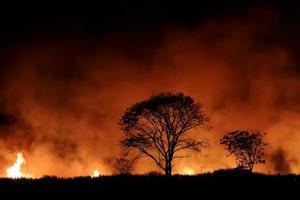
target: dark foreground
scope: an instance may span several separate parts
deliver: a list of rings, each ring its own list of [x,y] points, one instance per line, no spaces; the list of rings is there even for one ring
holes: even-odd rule
[[[80,177],[64,179],[53,177],[46,177],[39,179],[15,179],[15,180],[4,178],[0,179],[0,194],[19,195],[19,196],[30,195],[33,197],[40,194],[47,195],[41,197],[48,197],[51,195],[63,194],[69,196],[83,195],[87,197],[90,195],[96,195],[96,197],[116,197],[120,195],[125,198],[146,199],[150,197],[160,197],[164,196],[180,198],[194,197],[194,195],[205,196],[209,195],[211,197],[217,196],[237,198],[261,197],[263,195],[268,197],[280,195],[286,197],[300,194],[300,176],[296,175],[272,175],[254,174],[242,172],[235,172],[219,171],[213,173],[197,175],[198,176],[186,176],[176,175],[169,177],[153,175],[145,176],[131,176],[127,175],[113,176],[102,176],[98,178],[84,177]],[[194,198],[198,200],[203,198]]]

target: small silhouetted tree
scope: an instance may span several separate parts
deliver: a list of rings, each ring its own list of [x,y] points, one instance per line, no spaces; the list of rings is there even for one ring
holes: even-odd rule
[[[207,119],[201,108],[201,104],[195,102],[192,98],[181,93],[176,94],[168,93],[160,93],[162,94],[155,95],[144,101],[136,103],[128,108],[121,119],[119,124],[124,133],[124,136],[120,142],[124,150],[128,152],[134,150],[139,153],[135,158],[147,157],[153,160],[157,165],[160,168],[169,176],[172,174],[173,163],[171,162],[176,158],[183,158],[177,153],[184,150],[191,150],[197,152],[201,152],[202,148],[206,148],[208,145],[205,139],[198,140],[188,137],[189,130],[204,125]]]
[[[113,164],[114,173],[116,174],[120,174],[124,175],[127,174],[131,174],[133,170],[134,164],[134,160],[130,160],[125,158],[117,158]]]
[[[247,131],[236,130],[238,131],[229,132],[220,140],[220,144],[226,145],[225,146],[225,148],[229,153],[228,157],[232,155],[236,157],[236,159],[237,167],[247,169],[252,172],[255,164],[264,163],[265,163],[264,154],[264,149],[267,144],[263,140],[263,136],[266,135],[259,132],[251,133]]]

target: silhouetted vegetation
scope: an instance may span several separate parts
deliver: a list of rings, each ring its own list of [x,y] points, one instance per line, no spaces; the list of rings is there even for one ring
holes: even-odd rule
[[[94,193],[103,196],[103,195],[116,196],[122,194],[122,197],[127,195],[131,197],[136,195],[139,196],[139,192],[148,196],[146,197],[161,195],[173,195],[176,197],[182,196],[187,197],[188,195],[193,196],[200,190],[201,194],[206,193],[211,197],[223,191],[222,196],[227,194],[230,196],[233,192],[240,191],[249,192],[249,188],[252,189],[250,194],[262,192],[266,192],[268,188],[266,185],[270,186],[272,193],[275,187],[279,191],[285,191],[284,186],[288,187],[288,190],[298,192],[300,180],[300,176],[291,174],[289,175],[268,175],[243,171],[236,169],[223,169],[210,173],[200,174],[196,176],[190,176],[180,175],[168,176],[157,174],[152,174],[134,176],[130,175],[104,176],[97,178],[86,177],[64,178],[60,178],[48,176],[40,179],[12,179],[4,178],[0,179],[0,190],[2,195],[6,193],[24,196],[27,193],[36,195],[39,193],[53,194],[62,193],[69,195],[81,193],[86,196]]]
[[[243,169],[248,169],[251,173],[255,164],[264,163],[265,163],[264,154],[264,148],[267,144],[263,141],[263,136],[265,135],[259,132],[254,133],[250,133],[247,131],[242,131],[238,130],[236,131],[230,132],[225,135],[220,141],[220,143],[225,145],[225,149],[229,152],[229,156],[232,155],[236,157],[236,163],[238,168]]]
[[[123,158],[117,158],[113,164],[114,174],[126,175],[127,173],[127,175],[131,174],[133,169],[135,160],[130,160]]]
[[[190,150],[201,153],[202,148],[206,148],[208,144],[206,140],[198,140],[188,137],[188,131],[196,127],[204,125],[207,119],[201,108],[202,108],[201,104],[197,103],[192,98],[181,93],[176,94],[168,93],[163,93],[153,96],[149,99],[135,104],[127,108],[119,124],[125,135],[121,140],[121,146],[128,154],[132,149],[138,152],[135,158],[147,157],[153,160],[159,168],[163,170],[167,176],[172,175],[173,160],[177,158],[182,158],[186,155],[179,154],[184,150]]]

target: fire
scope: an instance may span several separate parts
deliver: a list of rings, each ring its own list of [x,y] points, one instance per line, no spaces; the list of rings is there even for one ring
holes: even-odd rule
[[[181,173],[184,175],[192,175],[196,174],[196,171],[194,169],[187,167],[185,167],[183,168]]]
[[[6,173],[7,173],[7,177],[12,178],[31,178],[32,176],[30,174],[24,173],[21,172],[21,167],[24,163],[25,165],[25,157],[24,159],[23,154],[19,152],[17,155],[17,158],[15,162],[11,167],[7,168]]]
[[[94,177],[99,177],[100,175],[100,173],[98,169],[95,169],[93,172],[91,177],[96,178]]]

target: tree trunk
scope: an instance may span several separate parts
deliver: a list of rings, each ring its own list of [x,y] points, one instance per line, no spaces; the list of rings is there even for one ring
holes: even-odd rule
[[[171,161],[167,161],[166,163],[165,170],[165,175],[167,176],[171,176],[172,174],[172,168]]]
[[[254,167],[253,163],[250,167],[250,169],[249,169],[252,174],[253,171],[253,165]]]

